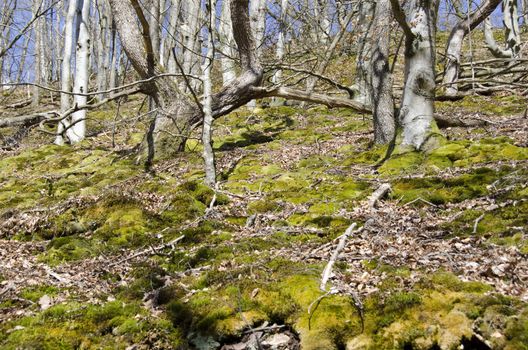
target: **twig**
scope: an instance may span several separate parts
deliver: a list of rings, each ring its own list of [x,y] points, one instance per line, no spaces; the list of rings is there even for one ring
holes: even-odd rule
[[[338,245],[334,251],[332,255],[330,260],[326,266],[323,272],[321,280],[320,289],[326,293],[326,286],[332,272],[333,265],[334,265],[341,251],[344,247],[346,243],[347,238],[353,231],[357,225],[356,223],[352,223],[347,229],[344,234],[341,238]]]
[[[483,214],[482,214],[475,220],[473,228],[473,232],[471,233],[476,234],[477,232],[477,230],[479,222],[484,218],[485,214],[484,212]]]
[[[120,264],[127,261],[131,260],[135,258],[146,254],[150,252],[156,254],[157,251],[162,250],[175,244],[184,239],[186,237],[183,235],[167,243],[162,244],[155,247],[151,247],[148,249],[146,249],[126,258],[122,259],[117,262],[113,263],[109,265],[110,268]]]
[[[243,334],[247,334],[255,332],[259,332],[272,331],[277,329],[281,329],[287,327],[284,325],[273,325],[271,326],[263,327],[259,327],[244,331]]]
[[[335,293],[333,292],[335,291],[331,290],[326,293],[322,295],[315,300],[309,305],[308,310],[309,317],[308,321],[309,331],[311,328],[311,321],[312,317],[319,305],[322,300],[329,295]],[[312,311],[312,307],[315,305],[314,309]]]
[[[408,206],[415,203],[419,201],[421,201],[429,205],[434,207],[438,207],[438,206],[420,197],[418,197],[412,201],[405,204],[404,207]]]

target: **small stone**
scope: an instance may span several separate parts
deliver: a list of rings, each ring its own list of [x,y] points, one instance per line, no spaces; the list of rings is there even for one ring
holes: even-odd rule
[[[52,304],[52,299],[48,295],[44,295],[39,299],[38,303],[43,311],[49,308]]]
[[[262,345],[269,346],[273,348],[277,348],[282,346],[286,346],[290,341],[290,337],[288,335],[279,333],[280,334],[275,334],[268,338],[264,341],[263,340]]]

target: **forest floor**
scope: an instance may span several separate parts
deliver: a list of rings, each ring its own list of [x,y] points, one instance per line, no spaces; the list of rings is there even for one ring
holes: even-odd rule
[[[481,349],[528,349],[528,126],[524,99],[508,97],[467,97],[461,102],[438,103],[438,113],[483,118],[491,123],[483,128],[452,128],[439,131],[446,137],[440,148],[428,153],[396,153],[379,167],[387,149],[371,147],[370,117],[339,109],[282,107],[232,113],[216,122],[215,145],[220,181],[216,193],[204,186],[200,143],[191,138],[184,153],[158,162],[148,174],[129,151],[141,140],[142,122],[126,122],[113,137],[107,129],[115,117],[113,108],[94,114],[90,127],[101,134],[73,147],[50,145],[50,139],[34,129],[19,147],[0,151],[0,347],[7,349],[71,349],[75,348],[162,349],[184,348],[213,349],[297,349],[453,349],[459,347]],[[320,291],[321,275],[346,229],[354,222],[361,228],[351,233],[332,271],[327,292]],[[371,208],[368,201],[373,192],[386,182],[392,190]],[[134,120],[140,101],[130,100],[120,121]]]

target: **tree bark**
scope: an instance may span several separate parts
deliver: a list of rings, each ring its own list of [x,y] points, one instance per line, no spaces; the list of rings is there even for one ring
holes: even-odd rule
[[[360,17],[358,21],[359,30],[361,37],[359,44],[359,49],[357,54],[356,73],[355,85],[354,88],[356,92],[354,99],[359,102],[370,105],[372,103],[371,98],[371,85],[370,87],[371,77],[370,75],[371,71],[371,63],[370,61],[373,53],[372,50],[373,45],[372,30],[373,17],[375,9],[375,4],[368,1],[360,3]]]
[[[288,6],[288,0],[281,0],[281,14],[279,20],[279,31],[278,38],[276,46],[276,58],[278,62],[282,62],[285,50],[286,25]],[[277,85],[281,82],[282,76],[282,69],[278,69],[273,75],[272,80],[273,84]],[[274,97],[273,102],[274,105],[278,105],[280,102],[280,100]]]
[[[167,77],[161,77],[143,85],[143,91],[154,98],[159,109],[154,131],[154,146],[158,156],[168,156],[180,150],[191,125],[202,122],[203,118],[201,108],[197,105],[198,101],[182,94],[171,78]],[[250,28],[248,12],[248,0],[232,0],[231,5],[231,18],[233,25],[233,33],[239,52],[241,64],[243,71],[237,78],[219,92],[212,96],[212,114],[214,118],[224,115],[250,101],[256,95],[251,91],[251,86],[257,86],[262,82],[263,71],[256,53],[256,47]],[[136,71],[144,79],[153,77],[161,73],[156,58],[152,53],[149,35],[148,24],[139,6],[134,6],[127,0],[109,0],[116,22],[116,27],[120,35],[122,46]],[[142,28],[141,32],[136,23],[136,17],[139,17]],[[137,0],[131,0],[138,5]]]
[[[79,0],[70,0],[69,3],[64,26],[64,44],[61,77],[61,90],[67,92],[71,92],[71,57],[73,45],[74,33],[74,27],[75,19],[79,5]],[[60,145],[64,144],[63,132],[67,126],[66,119],[58,124],[57,136],[55,140],[55,144]],[[68,110],[71,106],[71,99],[70,95],[66,93],[62,93],[60,97],[61,99],[61,112]]]
[[[86,94],[88,91],[89,75],[90,53],[90,34],[89,30],[90,8],[90,0],[82,0],[82,10],[80,18],[79,34],[77,43],[75,77],[73,93],[77,93]],[[71,122],[66,132],[67,137],[71,143],[77,143],[81,141],[85,138],[86,128],[86,110],[80,110],[71,115]],[[87,101],[87,96],[83,95],[74,95],[74,104],[79,105],[85,105]]]
[[[489,17],[485,20],[484,33],[487,47],[493,56],[499,58],[512,58],[517,57],[520,50],[520,46],[521,42],[518,19],[518,15],[517,0],[503,0],[502,4],[503,24],[505,29],[506,49],[501,49],[496,42],[493,35],[491,21]]]
[[[466,35],[472,31],[487,18],[488,18],[495,9],[500,4],[502,0],[485,0],[479,5],[478,9],[465,18],[458,22],[451,31],[446,50],[446,61],[443,82],[446,86],[446,96],[455,96],[458,92],[458,86],[456,82],[459,76],[460,66],[460,61],[463,41]]]
[[[235,44],[233,34],[231,18],[230,4],[231,0],[223,0],[219,26],[218,30],[219,34],[219,48],[222,55],[220,59],[222,74],[222,81],[224,86],[228,84],[236,78],[235,62],[233,58],[235,54],[234,49]]]
[[[212,86],[211,73],[214,56],[214,40],[213,35],[214,31],[215,5],[215,0],[209,0],[207,15],[209,19],[208,24],[208,30],[206,50],[206,57],[203,70],[204,90],[204,95],[203,112],[204,118],[202,136],[202,141],[204,149],[203,153],[205,173],[205,184],[214,189],[216,182],[216,175],[215,160],[212,142],[212,126],[213,122],[212,109]]]
[[[373,39],[375,43],[372,54],[370,69],[370,74],[371,98],[373,110],[374,140],[375,144],[388,144],[394,140],[396,131],[396,124],[394,112],[394,104],[392,92],[393,82],[389,61],[390,47],[390,30],[392,17],[391,6],[389,0],[379,0],[376,5],[374,22]]]
[[[438,7],[436,0],[416,0],[411,10],[410,20],[407,24],[406,17],[397,0],[391,0],[394,16],[402,28],[405,34],[405,52],[404,91],[400,110],[399,121],[403,129],[402,146],[410,146],[418,150],[422,148],[431,135],[434,113],[435,85],[435,47],[436,25],[436,15]]]

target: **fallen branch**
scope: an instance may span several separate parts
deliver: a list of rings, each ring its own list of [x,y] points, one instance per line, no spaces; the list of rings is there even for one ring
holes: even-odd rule
[[[390,184],[386,183],[384,183],[371,195],[368,201],[369,209],[370,207],[371,211],[375,210],[376,204],[379,200],[385,196],[391,189],[391,188]]]
[[[151,247],[149,248],[132,255],[132,256],[127,257],[109,265],[110,268],[123,263],[125,262],[146,254],[157,254],[158,251],[170,247],[174,245],[185,238],[185,236],[183,235],[167,243],[162,244],[155,247]]]
[[[330,278],[332,272],[333,266],[337,260],[341,251],[344,247],[346,243],[347,238],[353,233],[353,231],[357,225],[356,223],[352,223],[347,229],[344,234],[341,238],[338,245],[334,251],[332,255],[323,272],[321,280],[320,287],[321,291],[327,292],[326,286],[329,278]]]

